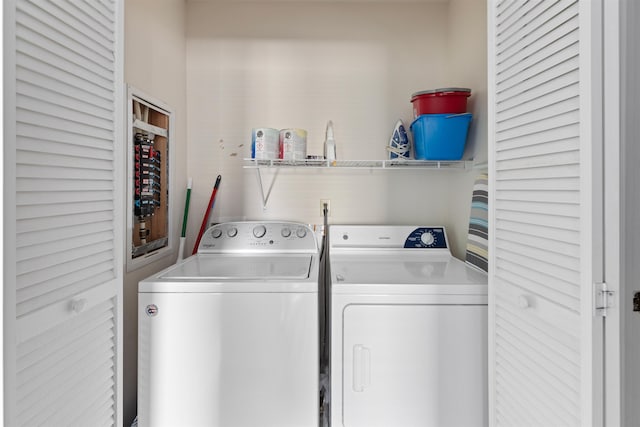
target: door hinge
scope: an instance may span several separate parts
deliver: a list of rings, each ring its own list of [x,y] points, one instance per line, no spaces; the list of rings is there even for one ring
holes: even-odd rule
[[[613,307],[613,301],[614,291],[608,289],[607,282],[601,283],[595,283],[594,286],[595,300],[594,298],[595,306],[595,316],[607,317],[607,309]]]

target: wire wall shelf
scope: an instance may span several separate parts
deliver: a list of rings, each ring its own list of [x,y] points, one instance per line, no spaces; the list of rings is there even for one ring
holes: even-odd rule
[[[263,207],[265,209],[279,171],[288,169],[300,171],[317,169],[334,170],[366,169],[371,170],[468,170],[473,168],[474,162],[470,160],[452,161],[408,160],[399,159],[387,160],[336,160],[332,161],[322,159],[288,160],[278,159],[268,160],[248,158],[244,160],[244,168],[256,171]],[[269,186],[265,189],[261,170],[271,170],[275,172]]]
[[[335,169],[394,169],[398,170],[415,169],[470,169],[473,165],[473,161],[442,161],[420,160],[401,160],[397,159],[389,160],[334,160],[334,161],[318,159],[296,160],[288,160],[276,159],[272,160],[252,159],[245,159],[245,168],[312,168]]]

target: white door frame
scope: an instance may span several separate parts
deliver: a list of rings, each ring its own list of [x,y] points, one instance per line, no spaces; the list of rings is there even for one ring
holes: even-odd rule
[[[604,400],[604,426],[622,426],[621,385],[622,372],[621,357],[621,290],[621,244],[624,240],[621,225],[621,116],[621,84],[620,80],[621,66],[620,46],[621,41],[620,32],[620,0],[605,0],[602,19],[603,33],[602,37],[603,75],[603,151],[604,183],[603,187],[604,241],[604,267],[603,278],[609,290],[613,291],[612,302],[604,322],[604,376],[603,380]]]

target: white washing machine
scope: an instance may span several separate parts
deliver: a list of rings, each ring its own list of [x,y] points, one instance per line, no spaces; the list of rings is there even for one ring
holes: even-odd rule
[[[399,226],[330,226],[331,306],[331,425],[349,427],[479,427],[488,425],[487,390],[487,275],[453,257],[449,250],[445,229],[441,227]]]
[[[318,373],[318,248],[313,231],[307,225],[285,222],[235,222],[216,225],[207,230],[201,241],[197,254],[139,283],[138,413],[140,427],[158,426],[285,427],[317,427],[319,418]]]

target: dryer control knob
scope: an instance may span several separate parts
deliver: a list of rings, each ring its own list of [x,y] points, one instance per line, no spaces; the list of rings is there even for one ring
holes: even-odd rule
[[[233,227],[228,230],[227,231],[227,235],[230,237],[234,237],[236,236],[238,232],[237,228]]]
[[[282,237],[287,238],[291,236],[291,229],[286,227],[282,229],[281,232]]]
[[[211,232],[211,235],[212,237],[217,239],[217,238],[221,237],[222,233],[222,232],[218,227]]]
[[[307,231],[306,229],[301,227],[302,228],[298,228],[296,232],[297,237],[302,238],[306,237]]]
[[[253,228],[253,235],[257,238],[262,238],[266,233],[266,227],[263,225],[259,225]]]
[[[421,240],[423,244],[427,245],[431,245],[434,243],[435,239],[435,238],[431,232],[426,232],[421,235]]]

